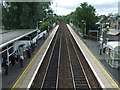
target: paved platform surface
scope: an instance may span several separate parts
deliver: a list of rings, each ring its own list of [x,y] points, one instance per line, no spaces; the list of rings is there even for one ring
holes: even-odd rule
[[[27,58],[23,61],[23,65],[22,69],[20,66],[20,62],[19,61],[16,65],[15,63],[15,66],[10,66],[8,70],[8,75],[6,76],[4,71],[2,74],[2,87],[5,88],[12,88],[12,87],[17,80],[25,69],[30,62],[34,56],[36,54],[32,53],[32,55],[30,59]],[[38,41],[38,45],[36,49],[35,48],[35,53],[37,53],[37,52],[41,46],[42,46],[45,41],[45,40],[42,39]]]
[[[48,33],[46,36],[46,40],[41,39],[39,40],[38,41],[38,46],[36,48],[34,53],[32,53],[32,55],[30,59],[28,59],[28,58],[23,61],[23,65],[22,69],[20,66],[20,62],[16,64],[14,65],[16,66],[10,66],[8,71],[8,75],[5,75],[5,72],[2,73],[2,88],[12,88],[17,81],[19,78],[20,78],[20,76],[22,80],[21,81],[19,80],[20,81],[16,84],[15,88],[26,88],[28,87],[24,87],[28,85],[25,83],[23,83],[25,85],[21,86],[20,87],[20,82],[22,84],[22,82],[26,81],[27,82],[31,82],[28,80],[24,78],[26,77],[30,78],[31,76],[29,73],[28,76],[27,76],[23,75],[22,77],[21,76],[22,74],[24,72],[24,73],[24,74],[28,75],[27,74],[29,71],[32,75],[33,74],[32,71],[33,73],[32,69],[35,71],[33,68],[36,68],[39,61],[37,62],[34,61],[31,63],[35,62],[34,64],[35,65],[31,65],[29,70],[28,71],[27,69],[25,73],[24,71],[26,70],[25,69],[26,69],[29,64],[29,62],[30,64],[37,52],[41,53],[39,51],[39,50],[43,45],[46,41],[47,40],[48,42],[48,38],[52,37],[51,36],[51,33],[53,33],[53,29],[48,36]],[[45,51],[43,50],[40,51],[43,52]],[[37,61],[38,57],[36,60]],[[42,55],[44,53],[41,54]],[[23,79],[24,81],[22,81]],[[40,58],[39,59],[40,61]]]
[[[111,67],[106,61],[105,59],[105,55],[103,52],[101,56],[100,54],[100,52],[99,48],[100,50],[99,42],[94,41],[81,38],[81,39],[92,53],[96,58],[98,60],[99,60],[102,65],[113,79],[114,79],[116,83],[120,86],[120,77],[119,79],[120,75],[120,68],[116,69]]]
[[[83,42],[78,35],[74,32],[72,28],[68,25],[68,27],[71,33],[74,37],[76,41],[79,46],[79,47],[83,53],[87,61],[94,73],[97,79],[102,87],[103,88],[118,88],[118,86],[113,78],[111,78],[111,77],[107,71],[107,69],[103,66],[105,65],[102,65],[99,59],[102,59],[103,56],[98,57],[99,55],[98,53],[98,56],[96,53],[96,57],[95,57],[93,53],[92,55],[92,49],[93,51],[95,54],[96,52],[94,52],[95,48],[96,50],[98,52],[99,52],[97,48],[97,46],[95,47],[93,42],[92,44],[91,42],[90,46],[91,45],[90,47],[89,44],[89,43],[83,40]],[[91,51],[88,49],[92,47]],[[96,45],[98,44],[94,44]],[[97,56],[98,58],[96,58]]]
[[[32,79],[33,79],[34,73],[38,72],[37,71],[36,69],[40,68],[37,66],[40,66],[43,59],[44,54],[45,55],[47,48],[48,50],[48,46],[51,42],[51,41],[53,38],[58,28],[58,26],[56,26],[56,27],[51,33],[45,42],[42,46],[37,53],[38,54],[34,54],[36,55],[34,56],[29,64],[20,76],[18,80],[16,82],[12,88],[12,89],[15,88],[28,88],[29,85]]]
[[[99,61],[109,74],[115,81],[119,86],[120,88],[120,67],[117,69],[113,68],[106,62],[105,58],[105,54],[103,52],[101,56],[100,54],[100,46],[98,41],[88,40],[89,39],[84,39],[81,37],[80,36],[78,32],[77,33],[77,28],[76,30],[74,30],[76,33],[87,47],[92,53],[98,61]]]

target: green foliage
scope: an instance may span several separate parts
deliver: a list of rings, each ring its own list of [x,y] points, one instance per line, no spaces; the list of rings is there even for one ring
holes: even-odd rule
[[[76,25],[77,24],[82,28],[84,28],[85,26],[82,21],[82,20],[86,21],[86,28],[87,26],[86,30],[87,28],[87,32],[88,34],[89,30],[95,29],[96,27],[95,23],[99,20],[98,19],[96,15],[95,14],[95,8],[92,6],[87,4],[87,3],[83,3],[79,6],[81,7],[76,8],[75,14],[76,12],[76,21],[77,19],[76,23],[77,21]]]
[[[52,24],[56,22],[56,17],[52,15],[50,15],[43,21],[47,22],[51,22],[49,23]]]
[[[104,21],[105,21],[109,18],[105,15],[101,15],[104,17],[103,20]]]
[[[42,25],[40,27],[41,32],[48,29],[48,26],[50,26],[50,23],[49,22],[46,22],[42,23]]]
[[[83,35],[84,33],[84,29],[80,29],[80,31]]]
[[[119,15],[115,18],[120,18],[120,15]]]
[[[104,32],[106,35],[109,30],[109,28],[105,28]]]
[[[71,22],[77,27],[81,28],[81,32],[83,33],[84,31],[85,25],[82,21],[82,20],[86,21],[86,27],[87,31],[86,31],[88,35],[89,30],[96,29],[98,29],[98,25],[96,25],[96,21],[97,23],[99,19],[98,16],[96,16],[95,12],[96,14],[96,10],[92,5],[88,5],[85,1],[84,3],[81,3],[79,7],[77,7],[75,11],[70,14],[66,16],[64,16],[65,20],[64,18],[65,22],[70,23]]]
[[[30,29],[35,28],[37,27],[37,23],[38,21],[42,21],[43,19],[44,18],[45,18],[47,14],[51,14],[52,12],[50,9],[49,11],[50,7],[49,8],[50,4],[49,2],[5,2],[3,7],[2,8],[2,16],[3,14],[2,19],[3,19],[2,21],[5,28],[6,29]],[[48,9],[48,11],[45,10]]]

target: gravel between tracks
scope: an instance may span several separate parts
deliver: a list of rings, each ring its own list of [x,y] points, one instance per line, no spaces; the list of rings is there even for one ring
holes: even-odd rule
[[[79,48],[71,35],[65,23],[61,22],[58,30],[56,36],[55,36],[45,57],[39,70],[31,87],[31,89],[34,88],[41,88],[41,86],[44,88],[59,88],[57,89],[66,88],[83,88],[87,89],[91,87],[92,88],[99,88],[99,85],[95,77],[87,63],[84,57],[79,49]],[[49,62],[53,62],[49,64]],[[49,59],[50,57],[52,58],[50,59]],[[52,73],[53,71],[54,73],[54,74]],[[54,46],[55,43],[55,48]],[[81,66],[82,63],[82,68]],[[48,71],[47,69],[48,66]],[[56,44],[55,42],[56,40]],[[52,57],[50,56],[52,55]],[[49,61],[50,60],[52,61]],[[83,70],[85,71],[82,71]],[[50,76],[47,76],[48,75]],[[43,82],[44,81],[46,82]]]

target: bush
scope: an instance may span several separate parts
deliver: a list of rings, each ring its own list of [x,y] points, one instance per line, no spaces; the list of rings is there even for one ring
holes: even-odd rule
[[[84,29],[80,29],[80,31],[84,36]]]
[[[41,32],[48,29],[48,26],[50,26],[50,23],[49,22],[45,22],[41,24],[40,29]]]
[[[106,28],[104,31],[104,32],[106,35],[109,30],[109,28]]]

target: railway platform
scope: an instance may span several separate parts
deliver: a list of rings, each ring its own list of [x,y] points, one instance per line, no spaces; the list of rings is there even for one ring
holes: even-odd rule
[[[83,54],[87,61],[89,65],[97,79],[102,88],[112,88],[110,89],[115,88],[117,88],[115,89],[119,88],[119,87],[115,81],[113,79],[108,73],[106,69],[104,67],[91,52],[88,48],[79,37],[69,25],[67,24],[68,27],[75,40]]]
[[[14,74],[17,76],[17,73],[13,73],[11,72],[13,75],[13,77],[11,74],[9,79],[9,74],[8,76],[4,75],[5,78],[8,78],[9,82],[15,83],[11,85],[14,85],[12,86],[9,85],[9,87],[2,87],[5,88],[13,88],[11,89],[16,88],[27,88],[30,83],[32,80],[31,80],[34,75],[37,71],[38,67],[39,68],[44,56],[47,51],[47,49],[48,49],[51,42],[57,30],[57,28],[60,26],[56,26],[55,29],[54,28],[48,37],[43,44],[39,45],[41,46],[40,49],[39,48],[36,48],[40,50],[38,50],[37,54],[35,54],[35,55],[32,59],[32,60],[27,62],[28,64],[29,65],[24,65],[23,68],[18,67],[20,66],[18,62],[17,67],[17,68],[22,70],[19,71],[22,72],[18,74],[19,77],[15,78],[18,80],[14,80],[14,82],[11,81],[11,79],[15,79],[14,76]],[[16,68],[15,72],[17,70]],[[1,85],[4,86],[6,85]],[[27,68],[24,68],[25,67]]]
[[[67,26],[70,32],[78,46],[83,54],[83,55],[85,58],[87,62],[94,74],[101,87],[104,89],[109,88],[113,89],[114,88],[118,89],[119,87],[112,77],[109,74],[102,64],[97,59],[94,55],[83,42],[71,27],[67,24]],[[43,61],[46,54],[55,35],[57,31],[59,26],[57,25],[56,27],[51,33],[47,39],[38,51],[36,55],[33,58],[29,64],[25,69],[18,79],[17,79],[15,84],[12,87],[12,89],[17,88],[30,88],[33,83],[35,77],[38,71],[40,66],[41,66],[42,61]],[[69,39],[68,41],[70,41]],[[67,46],[66,44],[65,46]]]
[[[106,59],[105,54],[104,52],[101,56],[100,54],[99,50],[100,52],[100,49],[99,42],[91,40],[81,38],[81,39],[88,48],[99,62],[100,62],[109,74],[115,81],[118,85],[119,87],[120,85],[120,77],[119,79],[120,75],[120,68],[116,68],[118,69],[114,68],[113,68],[108,64],[110,63],[106,62]]]
[[[75,32],[87,47],[92,53],[95,57],[103,66],[109,74],[113,79],[114,81],[115,79],[115,81],[118,85],[120,88],[120,77],[119,79],[120,75],[120,67],[116,68],[112,68],[109,64],[110,63],[106,62],[106,57],[105,53],[102,53],[102,55],[100,55],[100,45],[99,41],[97,41],[81,38],[83,37],[79,34],[81,33],[78,33],[78,29],[73,29]]]
[[[20,76],[30,62],[33,57],[34,57],[35,53],[37,53],[37,52],[41,46],[42,46],[45,41],[46,40],[41,39],[37,41],[39,42],[38,43],[36,48],[35,49],[34,54],[31,50],[31,57],[29,58],[25,58],[23,62],[23,66],[21,69],[20,64],[20,62],[16,63],[14,66],[10,65],[8,71],[8,75],[6,75],[4,70],[3,68],[2,75],[2,88],[11,88]],[[48,36],[49,35],[46,35],[46,39]]]
[[[56,27],[52,32],[45,42],[34,57],[33,58],[29,64],[19,78],[12,88],[12,89],[15,88],[29,88],[30,87],[29,84],[30,86],[33,80],[32,79],[32,77],[34,77],[36,75],[37,71],[39,68],[46,53],[53,38],[59,26],[56,26]]]

